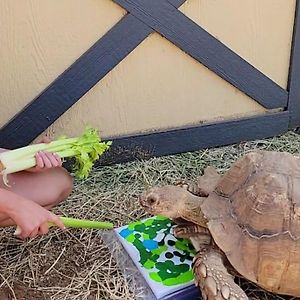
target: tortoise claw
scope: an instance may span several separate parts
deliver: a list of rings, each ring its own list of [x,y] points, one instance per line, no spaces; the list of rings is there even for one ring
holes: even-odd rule
[[[192,236],[198,237],[200,235],[205,235],[209,237],[210,237],[210,234],[208,229],[201,226],[197,225],[193,223],[190,223],[186,224],[182,224],[178,225],[173,229],[174,235],[178,238],[189,238]]]
[[[177,180],[175,183],[175,185],[180,187],[197,196],[206,197],[207,197],[207,194],[202,192],[202,191],[196,183],[192,181],[184,180]]]
[[[249,299],[245,293],[234,281],[233,275],[229,274],[223,263],[222,254],[218,251],[212,248],[208,248],[207,250],[201,251],[195,256],[193,266],[194,271],[196,278],[196,284],[201,288],[202,292],[203,299],[210,300],[247,300]]]
[[[186,180],[180,179],[181,180],[176,180],[174,184],[177,186],[181,187],[187,190],[189,190],[189,184],[190,182]]]
[[[204,197],[208,197],[210,193],[214,190],[221,177],[218,173],[213,167],[209,166],[204,170],[204,171],[202,176],[199,176],[195,182],[187,180],[179,180],[174,184],[185,189],[193,194],[197,196]]]

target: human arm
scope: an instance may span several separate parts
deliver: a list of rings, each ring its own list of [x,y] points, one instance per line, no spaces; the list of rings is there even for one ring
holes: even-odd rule
[[[23,239],[30,237],[34,237],[38,235],[45,234],[48,232],[48,222],[52,222],[62,229],[66,228],[65,227],[59,217],[49,211],[36,203],[17,194],[6,189],[0,188],[0,213],[9,218],[17,225],[20,227],[21,231],[19,237]]]

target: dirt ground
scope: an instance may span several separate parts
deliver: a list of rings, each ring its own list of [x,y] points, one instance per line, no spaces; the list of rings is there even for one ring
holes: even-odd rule
[[[134,291],[126,282],[115,261],[103,240],[99,231],[92,230],[69,229],[64,232],[54,229],[46,236],[33,239],[23,242],[13,236],[14,228],[0,229],[0,300],[16,299],[53,300],[71,300],[117,299],[128,300],[136,299]],[[138,195],[149,186],[173,183],[178,179],[190,179],[201,174],[204,168],[209,165],[215,166],[220,173],[224,173],[236,159],[252,149],[264,149],[299,153],[300,135],[290,132],[279,137],[225,147],[157,158],[144,161],[137,161],[128,163],[96,168],[87,180],[81,181],[76,180],[73,192],[67,201],[55,209],[56,213],[67,216],[113,222],[116,227],[146,216],[137,201]],[[239,282],[251,299],[297,299],[268,294],[244,281]]]

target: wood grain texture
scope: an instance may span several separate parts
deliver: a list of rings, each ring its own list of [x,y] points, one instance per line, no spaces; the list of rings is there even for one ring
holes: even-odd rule
[[[180,7],[180,11],[225,45],[283,88],[287,88],[291,48],[293,33],[293,28],[296,0],[242,0],[244,1],[236,0],[191,0],[186,2]]]
[[[146,0],[114,0],[121,6],[171,41],[176,45],[220,76],[254,99],[265,107],[270,109],[286,106],[288,96],[286,91],[228,48],[167,2],[159,0],[154,0],[150,2]]]
[[[186,126],[195,126],[200,124],[259,114],[267,111],[255,101],[199,63],[170,42],[156,33],[152,33],[108,74],[47,129],[47,134],[54,138],[62,133],[73,136],[81,132],[86,123],[99,128],[102,137],[128,135],[152,131],[159,131]]]
[[[0,34],[1,38],[0,57],[0,89],[1,93],[0,128],[18,112],[26,106],[84,53],[125,15],[126,11],[112,1],[102,0],[46,0],[42,1],[34,0],[1,0],[0,5]]]
[[[129,135],[143,132],[168,129],[176,127],[195,125],[204,122],[210,122],[224,120],[231,118],[244,117],[263,112],[263,108],[250,98],[206,68],[163,37],[155,33],[147,38],[108,74],[50,127],[46,132],[52,136],[58,136],[62,131],[72,136],[82,131],[85,122],[98,126],[103,137],[110,136]],[[180,9],[199,24],[202,25],[218,39],[235,49],[246,58],[271,75],[282,85],[286,85],[286,67],[288,63],[290,38],[289,31],[292,24],[293,1],[288,0],[284,3],[280,0],[275,3],[268,0],[262,3],[257,0],[245,0],[242,4],[236,0],[199,1],[191,0],[182,5]],[[230,17],[226,15],[222,16],[223,10],[228,11],[236,11]],[[96,109],[101,98],[101,109]],[[266,65],[259,63],[267,61]],[[239,6],[240,10],[233,10]],[[271,65],[276,66],[268,70]],[[77,122],[71,121],[76,118]]]
[[[100,114],[97,110],[100,101],[101,105],[99,110],[103,110],[102,104],[104,103],[103,94],[95,94],[94,98],[98,100],[95,105],[89,106],[89,103],[85,102],[85,95],[92,93],[99,85],[104,86],[111,92],[106,93],[105,101],[113,102],[113,90],[119,90],[119,97],[116,101],[127,103],[127,106],[133,105],[133,118],[139,118],[144,130],[169,130],[174,133],[172,124],[164,123],[158,128],[149,128],[149,123],[145,123],[144,115],[140,113],[134,105],[135,101],[142,101],[146,108],[145,113],[154,119],[158,116],[162,117],[171,115],[177,117],[176,113],[180,113],[189,106],[188,101],[197,103],[197,108],[192,105],[188,108],[195,112],[199,112],[199,107],[203,110],[203,98],[208,103],[211,99],[211,95],[199,92],[194,89],[189,89],[187,85],[179,95],[177,91],[177,81],[173,81],[173,86],[163,81],[153,88],[149,94],[148,102],[144,102],[145,92],[141,95],[128,93],[127,97],[123,97],[128,88],[124,82],[116,81],[117,85],[115,86],[111,76],[119,77],[118,71],[108,72],[115,66],[120,65],[120,61],[126,56],[128,60],[133,58],[132,51],[136,46],[141,44],[144,39],[155,30],[145,25],[144,20],[138,20],[133,15],[128,15],[111,30],[100,40],[92,48],[42,93],[30,105],[26,107],[22,113],[12,120],[12,122],[2,129],[0,133],[0,139],[3,147],[14,148],[28,143],[47,128],[75,103],[80,103],[89,110],[79,110],[79,115],[72,115],[72,110],[64,114],[68,118],[62,119],[60,127],[63,129],[72,127],[74,123],[78,123],[82,125],[90,116]],[[259,137],[266,134],[267,135],[273,130],[274,133],[283,129],[283,117],[278,117],[275,113],[274,122],[279,120],[279,124],[273,124],[274,129],[265,128],[259,132],[258,128],[254,128],[252,133],[244,132],[245,138],[249,135],[254,138],[255,134]],[[131,119],[126,116],[127,112],[116,105],[117,109],[112,111],[114,103],[111,107],[107,106],[104,114],[114,114],[118,116],[120,120],[124,121],[120,126],[120,128],[126,127]],[[163,2],[159,8],[166,8],[171,11],[171,17],[174,9],[176,11],[175,16],[181,19],[183,15],[174,8],[180,5],[185,1],[173,0],[169,0],[170,4]],[[143,91],[143,84],[148,84],[141,75],[148,71],[143,63],[138,67],[137,75],[139,90]],[[167,109],[157,108],[153,104],[179,97],[179,105],[173,106],[167,104]],[[157,87],[162,87],[169,86],[173,93],[166,95],[164,91],[154,99],[154,90],[161,90]],[[148,66],[152,65],[150,59],[163,58],[164,47],[160,47],[161,52],[158,56],[154,57],[147,55],[143,57],[144,61],[146,56]],[[176,67],[179,71],[177,77],[189,77],[188,73],[183,73],[181,68]],[[115,119],[112,118],[108,120],[110,130],[116,126]],[[188,119],[177,126],[192,126]],[[203,118],[198,116],[198,118],[191,121],[196,124],[203,122]],[[223,106],[228,107],[225,97],[219,97]],[[176,21],[174,27],[167,29],[174,30],[174,35],[178,35]],[[260,114],[263,110],[258,104],[254,111]],[[99,117],[96,126],[102,129],[102,121]],[[178,65],[183,66],[187,60],[181,58]],[[171,46],[181,52],[181,57],[185,57],[182,51],[173,45]],[[230,85],[236,94],[243,94]],[[203,66],[195,60],[191,59],[195,65]],[[131,77],[125,71],[120,68],[124,73],[125,77]],[[187,65],[189,70],[196,70],[196,68]],[[157,74],[164,75],[158,67]],[[191,21],[194,26],[199,27],[190,20],[187,21],[189,25]],[[201,126],[199,128],[212,128],[210,123],[209,127]],[[234,124],[238,126],[238,120],[234,120]],[[162,18],[162,27],[164,27],[165,22]],[[228,89],[223,94],[228,96]],[[238,138],[243,139],[241,132]],[[217,107],[219,103],[218,102],[212,106]],[[223,124],[231,124],[229,120]],[[244,120],[242,120],[240,125],[244,125]],[[199,76],[195,71],[195,78]],[[237,114],[232,112],[231,117]],[[100,80],[102,81],[97,85],[95,84]],[[200,81],[205,81],[204,76]],[[154,113],[151,116],[151,108]],[[156,35],[152,33],[151,38]],[[254,113],[252,110],[246,112]],[[214,73],[207,70],[207,73]],[[175,53],[175,49],[170,51]],[[84,59],[88,59],[84,64]],[[267,126],[271,126],[270,121]],[[184,148],[188,152],[188,147]],[[78,127],[77,130],[75,134],[78,134]],[[171,66],[174,67],[174,61]],[[166,17],[170,18],[167,13]],[[72,68],[75,66],[77,70]],[[252,124],[249,128],[253,128]],[[200,145],[196,143],[196,147]],[[172,151],[172,147],[168,150]],[[222,144],[222,137],[220,140]]]
[[[1,129],[0,138],[2,147],[6,148],[19,147],[29,143],[39,134],[49,126],[62,114],[66,111],[89,90],[117,64],[137,46],[152,31],[149,27],[138,21],[135,17],[129,15],[125,17],[97,42],[78,60],[58,78],[40,95],[17,115],[5,126]]]
[[[175,7],[178,8],[186,2],[186,0],[167,0],[168,2],[169,3]]]
[[[0,136],[3,147],[11,148],[19,147],[29,143],[47,128],[76,102],[125,57],[144,39],[153,31],[152,29],[131,15],[127,15],[104,36],[97,42],[69,68],[60,76],[37,97],[16,115],[1,129]],[[169,0],[172,7],[181,5],[185,0]],[[22,132],[24,126],[27,128],[26,133]]]
[[[100,164],[116,163],[139,159],[147,158],[155,156],[161,156],[191,151],[218,146],[233,144],[238,142],[269,137],[281,134],[287,131],[289,115],[288,112],[281,112],[249,118],[239,119],[198,126],[166,131],[118,138],[113,139],[113,145],[109,151],[100,162]]]
[[[292,128],[300,127],[300,4],[297,0],[296,14],[295,18],[294,33],[292,53],[290,69],[289,88],[289,97],[288,108],[290,115],[290,120],[289,127]]]

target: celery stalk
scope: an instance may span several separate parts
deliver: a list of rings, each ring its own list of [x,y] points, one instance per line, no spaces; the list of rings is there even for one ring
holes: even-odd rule
[[[66,217],[60,217],[60,218],[65,226],[68,228],[74,228],[93,229],[113,229],[113,224],[108,222],[92,221],[90,220],[78,219]],[[55,225],[51,223],[49,223],[52,225]]]
[[[96,130],[88,127],[82,136],[73,138],[62,138],[47,144],[43,143],[27,146],[6,152],[0,153],[0,172],[6,185],[8,185],[7,176],[9,174],[25,170],[35,166],[36,165],[35,156],[38,151],[47,151],[51,153],[57,153],[61,158],[74,157],[75,159],[74,171],[76,176],[82,179],[87,177],[94,163],[103,153],[109,149],[111,142],[102,142]]]
[[[3,172],[3,176],[5,174],[10,174],[25,170],[35,166],[36,165],[36,161],[35,158],[29,158],[29,159],[18,161],[17,161],[7,164],[9,166],[5,168],[5,172]]]
[[[90,220],[80,219],[65,217],[60,217],[61,221],[62,221],[66,228],[72,228],[91,229],[113,229],[113,224],[109,222],[92,221]],[[15,229],[14,235],[19,235],[21,234],[21,230],[19,226],[17,226],[16,231]],[[50,228],[57,225],[51,222],[48,222]]]
[[[32,158],[24,158],[21,160],[17,160],[9,163],[9,165],[5,170],[7,174],[11,174],[34,167],[36,165],[36,161],[34,157]],[[79,154],[79,152],[74,150],[64,150],[60,152],[54,152],[57,154],[62,158],[66,158],[75,156],[75,155]]]
[[[67,138],[69,139],[63,138],[65,139],[61,139],[47,143],[49,144],[43,143],[35,144],[27,146],[22,147],[11,151],[4,152],[0,154],[1,161],[6,161],[22,159],[22,158],[27,157],[31,155],[35,155],[38,151],[46,151],[53,152],[57,149],[60,149],[66,147],[75,143],[78,142],[79,138]]]

